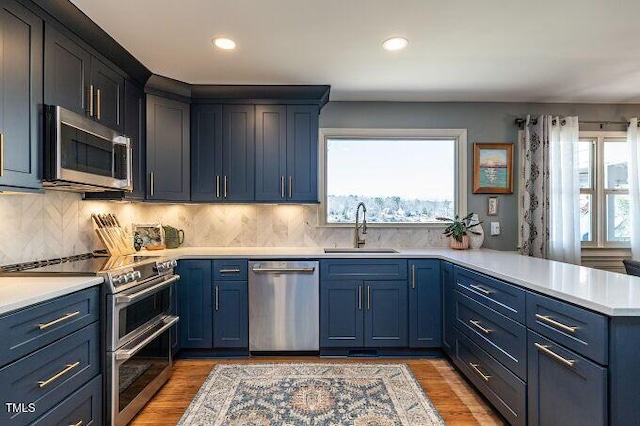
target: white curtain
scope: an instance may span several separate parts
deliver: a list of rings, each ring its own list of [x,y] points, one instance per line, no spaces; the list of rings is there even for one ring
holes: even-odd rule
[[[629,181],[631,232],[631,240],[632,258],[635,260],[640,260],[640,142],[638,128],[638,118],[632,118],[629,123],[627,142],[629,159],[628,167],[629,173],[628,177]]]
[[[579,132],[578,117],[567,117],[563,119],[555,117],[550,128],[549,157],[549,208],[550,212],[549,227],[549,246],[548,257],[554,260],[576,264],[580,264],[581,257],[579,207],[579,186],[578,153]]]

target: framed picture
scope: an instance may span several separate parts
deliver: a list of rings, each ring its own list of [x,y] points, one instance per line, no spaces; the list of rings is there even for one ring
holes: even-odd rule
[[[142,247],[153,246],[161,246],[165,244],[164,239],[164,232],[161,224],[132,224],[133,232],[138,234],[142,239]]]
[[[513,143],[474,143],[473,184],[473,193],[506,194],[513,193],[513,174],[512,170],[513,158]]]
[[[498,215],[498,197],[488,197],[487,215],[490,216],[494,216]]]

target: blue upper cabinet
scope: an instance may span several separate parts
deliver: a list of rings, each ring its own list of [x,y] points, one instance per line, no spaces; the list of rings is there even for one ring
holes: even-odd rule
[[[224,201],[254,201],[255,151],[255,107],[251,105],[223,105],[223,137],[221,190]]]
[[[147,137],[146,152],[147,188],[146,199],[152,201],[190,201],[190,138],[189,125],[190,121],[189,104],[153,95],[147,95]]]
[[[179,340],[181,348],[187,349],[202,348],[206,349],[212,347],[212,318],[212,296],[211,261],[203,260],[185,260],[179,262],[178,273],[181,277],[178,289],[178,299],[180,318],[179,324],[180,332]]]
[[[2,78],[0,82],[0,188],[15,190],[40,188],[39,173],[39,136],[40,122],[39,109],[42,102],[42,84],[43,73],[42,50],[43,37],[42,30],[42,20],[14,1],[5,1],[1,3],[0,15],[0,39],[2,43],[2,50],[0,54],[0,74]]]
[[[192,138],[191,159],[191,201],[223,201],[223,195],[221,186],[223,177],[222,166],[222,142],[223,136],[222,105],[193,105],[191,113],[191,134]]]
[[[256,201],[281,202],[318,202],[317,180],[318,166],[318,125],[319,107],[311,105],[258,105],[256,109]]]
[[[411,260],[409,266],[409,346],[413,348],[437,348],[441,346],[441,340],[442,329],[441,325],[442,317],[442,290],[439,260]]]
[[[115,70],[96,57],[92,57],[91,64],[91,80],[93,87],[93,114],[95,120],[108,127],[122,132],[124,128],[123,112],[124,106],[124,77]]]

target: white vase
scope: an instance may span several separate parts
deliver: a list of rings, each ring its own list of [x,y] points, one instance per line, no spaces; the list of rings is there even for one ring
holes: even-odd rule
[[[477,249],[481,247],[484,241],[484,231],[481,224],[477,225],[470,229],[479,233],[479,234],[468,232],[469,238],[469,249]],[[477,214],[473,214],[470,221],[470,224],[474,224],[479,223],[479,219]]]

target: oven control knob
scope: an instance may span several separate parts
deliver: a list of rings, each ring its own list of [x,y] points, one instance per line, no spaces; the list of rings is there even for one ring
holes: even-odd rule
[[[142,275],[140,271],[134,271],[133,274],[134,279],[139,279],[143,276]]]
[[[170,262],[169,260],[170,267],[177,267],[177,261],[175,260],[171,260]]]
[[[126,282],[126,277],[123,275],[117,275],[111,278],[114,285],[120,285]]]
[[[136,277],[134,272],[133,272],[126,273],[125,277],[125,282],[131,282],[136,280]]]

